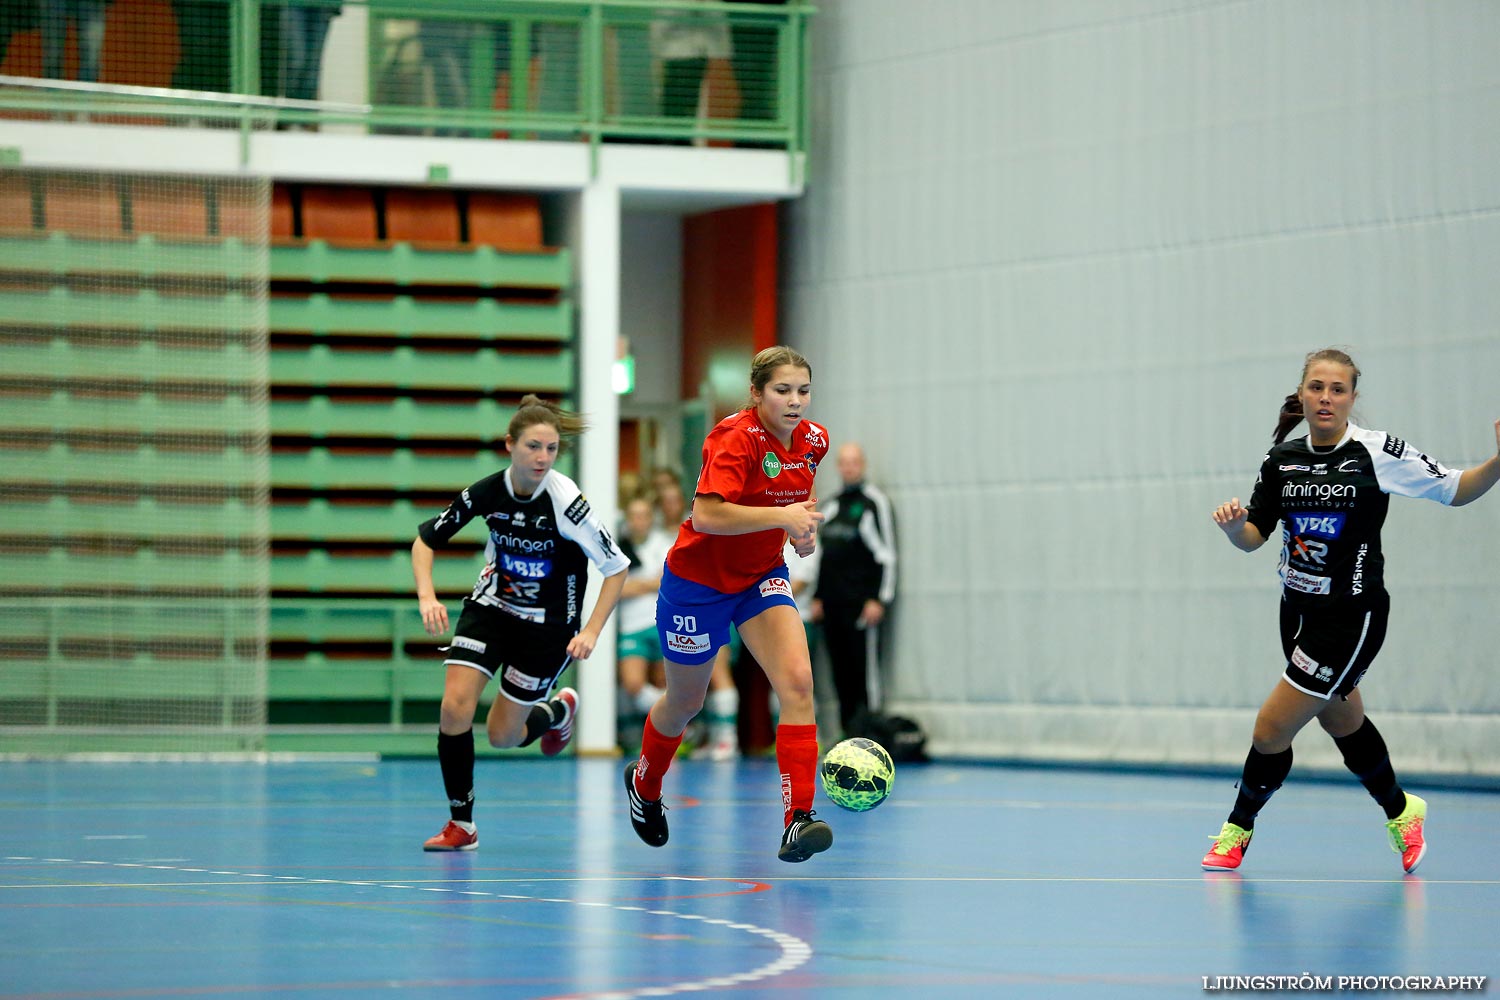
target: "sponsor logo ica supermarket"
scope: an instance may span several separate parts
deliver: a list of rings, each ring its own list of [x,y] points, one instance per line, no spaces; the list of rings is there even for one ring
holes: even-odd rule
[[[688,654],[698,654],[708,652],[710,642],[708,634],[685,634],[668,631],[666,635],[668,649],[676,652]]]
[[[766,453],[763,458],[762,463],[762,468],[765,474],[769,478],[775,478],[780,474],[782,467],[780,460],[774,453]]]

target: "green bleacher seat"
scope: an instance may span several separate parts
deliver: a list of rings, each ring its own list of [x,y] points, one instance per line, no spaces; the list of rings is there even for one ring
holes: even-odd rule
[[[419,489],[457,492],[463,488],[502,469],[507,460],[496,452],[480,451],[467,455],[428,454],[401,447],[382,452],[336,452],[324,447],[315,447],[303,451],[277,454],[272,465],[272,486],[321,489],[376,488],[411,490]]]
[[[146,277],[205,277],[219,279],[257,279],[263,272],[263,250],[238,239],[174,239],[146,234],[103,240],[41,230],[35,234],[0,233],[0,259],[17,262],[8,269],[37,273],[123,275]]]
[[[481,392],[532,392],[560,394],[572,386],[572,351],[508,352],[486,347],[469,352],[423,351],[405,344],[389,350],[341,350],[322,343],[304,347],[275,349],[270,356],[273,383],[291,386],[367,386],[408,389],[441,388]]]
[[[420,438],[464,438],[497,439],[504,434],[511,412],[492,399],[463,402],[430,401],[404,397],[378,402],[336,400],[324,395],[315,395],[305,399],[276,400],[271,403],[272,434],[320,437],[331,436],[386,436],[397,439]]]
[[[110,486],[142,486],[166,482],[184,491],[199,487],[217,492],[225,488],[251,487],[265,480],[268,456],[234,447],[208,450],[163,450],[147,445],[106,449],[75,447],[61,441],[42,448],[28,447],[0,439],[0,462],[4,462],[10,481],[49,482],[55,484],[98,485],[100,464],[108,463]]]
[[[123,554],[54,545],[43,554],[0,554],[0,592],[27,594],[107,588],[127,593],[176,592],[191,590],[204,592],[247,591],[263,585],[263,573],[259,561],[234,550],[217,553],[160,553],[149,547]]]
[[[429,504],[419,508],[408,500],[396,500],[380,504],[336,504],[324,498],[313,498],[303,503],[278,503],[271,508],[271,533],[274,538],[319,541],[377,540],[409,542],[415,538],[418,523],[441,513],[441,504]]]
[[[210,337],[221,338],[226,330],[249,333],[256,329],[256,318],[262,313],[256,302],[240,292],[228,291],[212,295],[165,295],[149,288],[123,293],[75,291],[61,285],[42,290],[10,289],[0,291],[0,324],[63,327],[77,326],[96,328],[101,326],[132,331],[200,332]]]
[[[0,517],[8,523],[27,526],[33,534],[42,524],[74,536],[105,535],[133,538],[161,537],[174,540],[186,537],[212,537],[236,540],[256,536],[260,530],[257,514],[239,498],[191,503],[164,503],[150,497],[112,500],[75,500],[63,495],[54,495],[42,501],[0,501]]]
[[[371,555],[336,553],[315,549],[302,554],[274,554],[271,560],[271,587],[278,592],[298,592],[314,595],[325,592],[388,594],[409,592],[413,585],[409,550],[383,555]],[[464,555],[455,557],[440,557],[435,562],[433,576],[438,593],[459,596],[469,594],[483,563],[478,556]]]
[[[17,338],[0,338],[0,370],[13,377],[22,376],[50,380],[111,378],[146,382],[169,378],[174,381],[244,384],[256,381],[264,362],[241,343],[214,338],[195,353],[197,364],[184,365],[184,348],[176,345],[171,352],[172,364],[163,364],[162,353],[151,339],[125,336],[116,343],[76,343],[65,336],[55,336],[41,342]],[[75,315],[68,322],[102,327],[120,326],[113,315],[104,310],[91,317]],[[97,303],[102,311],[108,305]]]
[[[74,393],[58,388],[40,400],[27,400],[7,408],[0,424],[9,429],[68,431],[95,431],[106,428],[112,431],[145,433],[193,431],[203,433],[238,433],[255,426],[259,420],[246,396],[238,393],[205,393],[201,399],[178,397],[159,398],[154,392],[140,392],[102,397],[87,393]]]
[[[478,288],[526,288],[563,289],[572,282],[570,254],[566,250],[502,251],[486,246],[443,249],[397,241],[383,246],[332,245],[321,239],[303,240],[280,240],[272,246],[270,256],[271,278],[280,281],[381,283],[401,286],[418,285],[472,286]]]
[[[408,294],[391,297],[335,297],[320,292],[308,296],[274,295],[269,304],[270,329],[277,331],[327,333],[371,333],[410,336],[463,336],[560,342],[571,338],[573,331],[573,307],[565,298],[554,303],[502,302],[491,299],[459,300],[414,298]],[[0,319],[4,319],[5,296],[0,296]]]

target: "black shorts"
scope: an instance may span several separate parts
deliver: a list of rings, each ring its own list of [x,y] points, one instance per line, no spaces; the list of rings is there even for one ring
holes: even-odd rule
[[[1379,651],[1385,638],[1389,613],[1389,596],[1383,592],[1357,606],[1336,607],[1328,609],[1291,605],[1284,598],[1281,604],[1280,627],[1282,644],[1287,663],[1284,676],[1287,682],[1304,693],[1327,700],[1336,694],[1345,699],[1353,691]]]
[[[547,698],[555,681],[571,660],[565,649],[577,630],[528,622],[506,612],[466,598],[450,645],[441,648],[448,654],[445,663],[473,667],[489,677],[499,677],[501,693],[510,700],[522,704],[535,704]]]

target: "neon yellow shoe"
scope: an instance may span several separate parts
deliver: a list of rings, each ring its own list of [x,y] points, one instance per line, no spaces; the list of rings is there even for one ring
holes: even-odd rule
[[[1253,835],[1253,830],[1248,830],[1226,821],[1220,832],[1214,839],[1214,845],[1202,860],[1202,868],[1207,871],[1233,870],[1239,867]]]
[[[1424,832],[1424,824],[1427,811],[1427,802],[1415,795],[1406,792],[1406,807],[1400,815],[1386,824],[1393,851],[1401,855],[1404,871],[1409,874],[1416,869],[1425,855],[1426,847]]]

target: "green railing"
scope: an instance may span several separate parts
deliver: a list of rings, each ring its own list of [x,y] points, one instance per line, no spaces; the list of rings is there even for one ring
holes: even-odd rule
[[[227,126],[326,129],[465,137],[762,146],[800,152],[806,147],[807,24],[814,11],[807,3],[732,3],[647,0],[184,0],[170,5],[115,5],[106,18],[102,56],[77,49],[72,30],[64,53],[37,53],[38,42],[25,31],[13,31],[0,68],[0,113],[13,117],[57,117]]]

